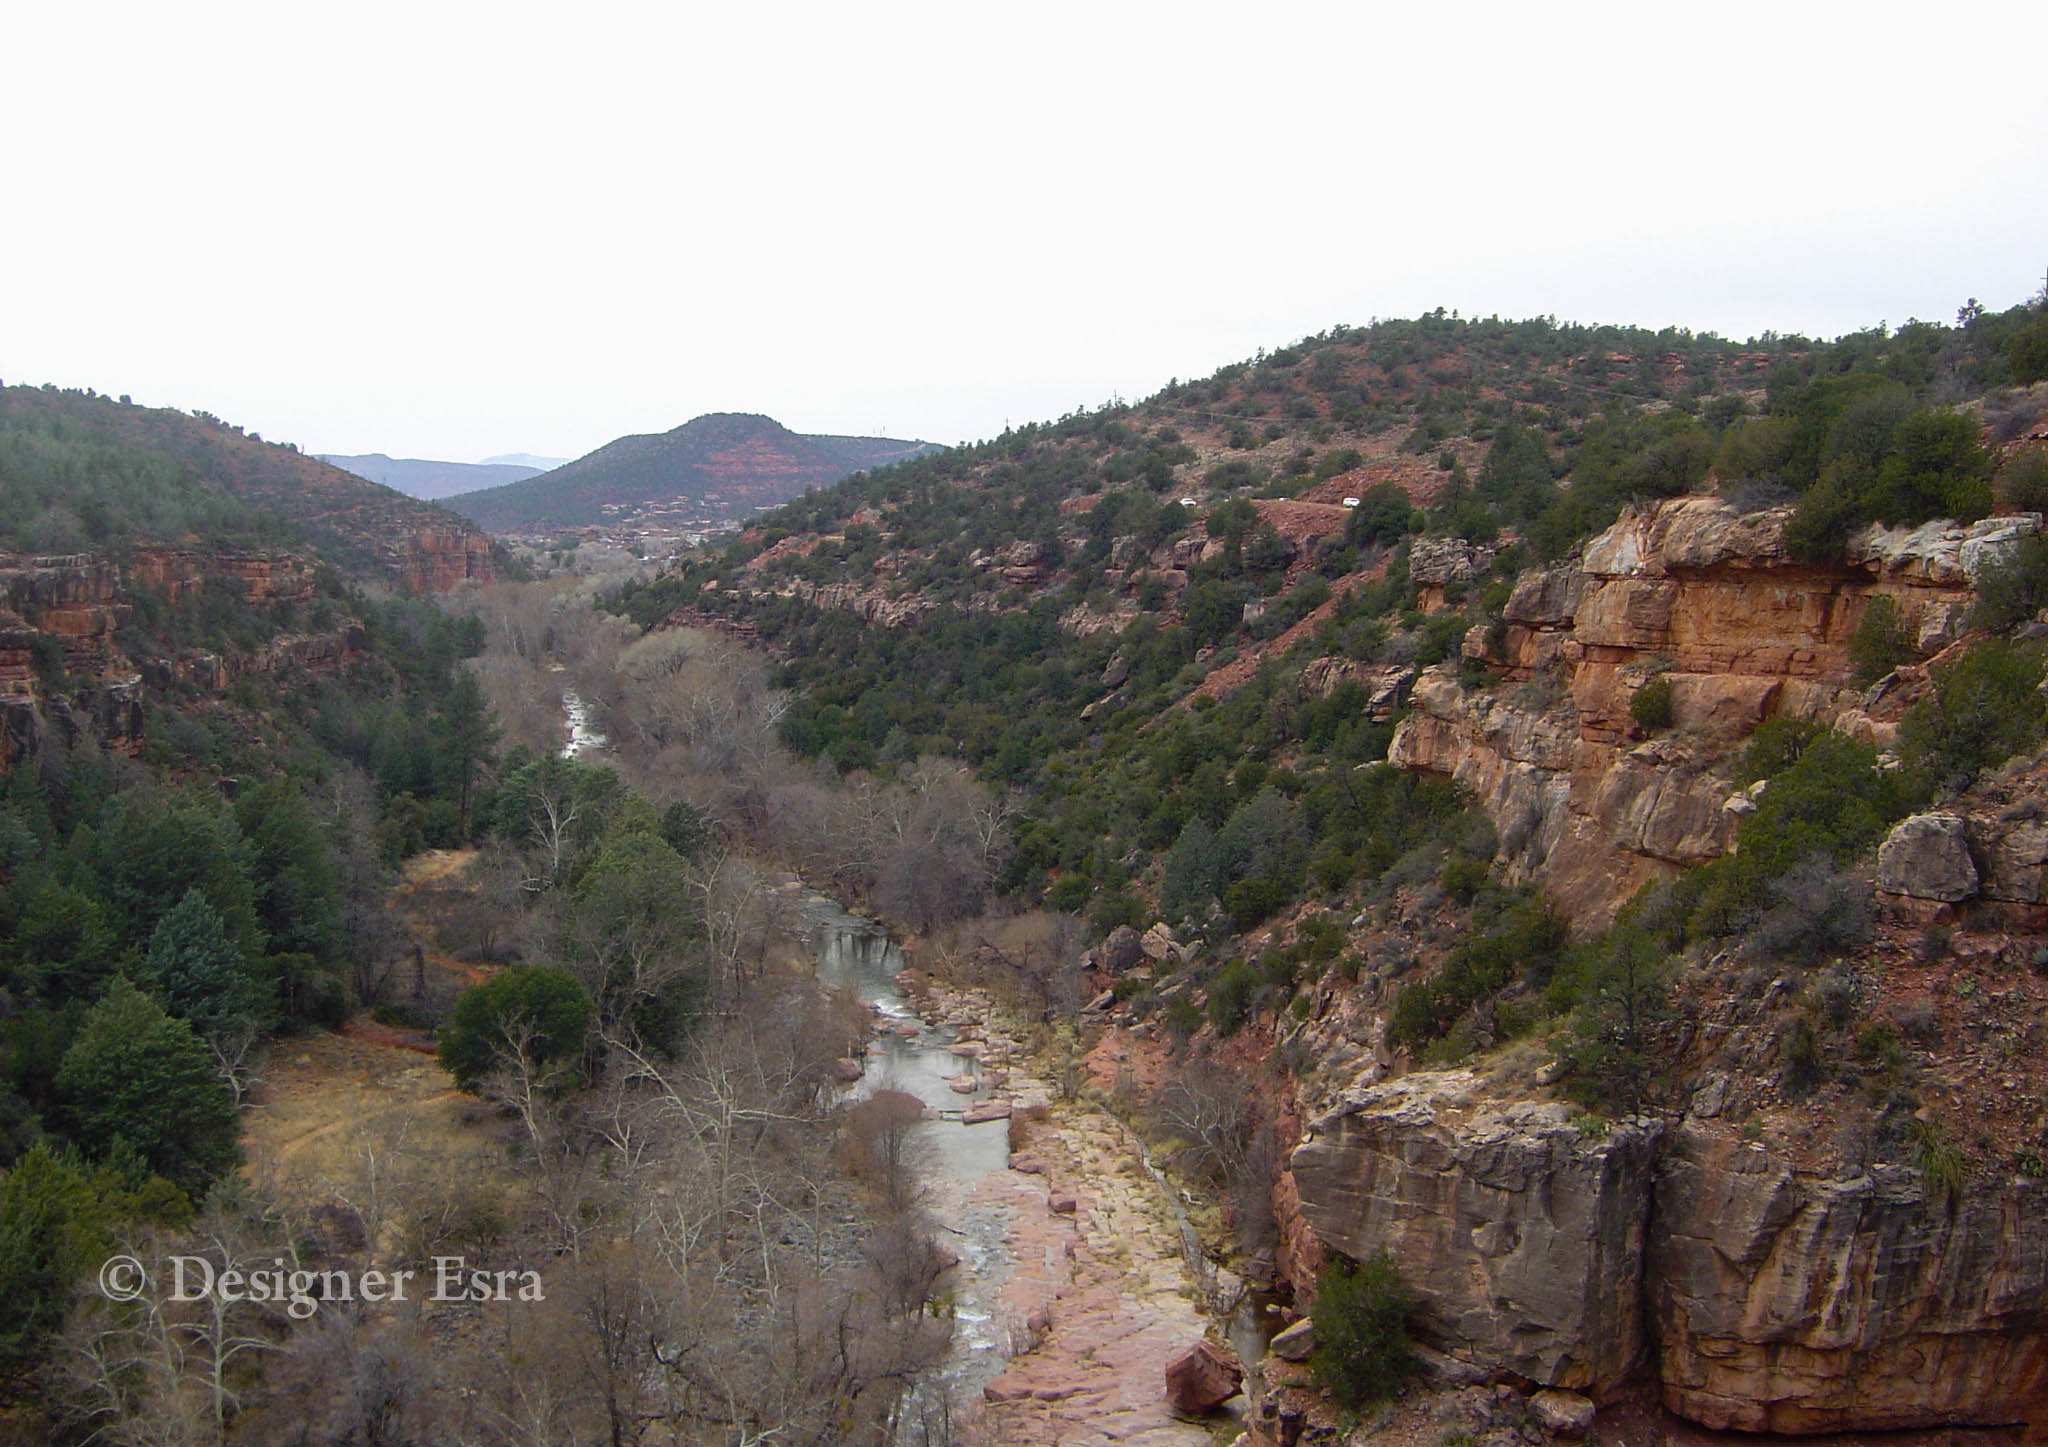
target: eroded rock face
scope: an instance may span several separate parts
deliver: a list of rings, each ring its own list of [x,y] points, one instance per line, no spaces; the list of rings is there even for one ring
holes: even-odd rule
[[[1513,1376],[1604,1400],[1647,1352],[1667,1407],[1707,1428],[1802,1434],[2048,1421],[2048,1182],[1989,1174],[1964,1183],[1950,1198],[1904,1163],[1829,1171],[1799,1167],[1714,1122],[1618,1126],[1598,1137],[1580,1133],[1561,1103],[1487,1101],[1476,1073],[1426,1072],[1356,1090],[1316,1124],[1291,1159],[1291,1183],[1318,1242],[1358,1258],[1386,1246],[1420,1303],[1417,1326],[1453,1372]]]
[[[1386,1247],[1421,1304],[1418,1325],[1434,1347],[1457,1361],[1599,1396],[1613,1392],[1645,1353],[1639,1288],[1658,1126],[1621,1125],[1598,1137],[1580,1132],[1563,1103],[1490,1100],[1474,1072],[1423,1072],[1357,1091],[1318,1121],[1290,1161],[1301,1212],[1321,1242],[1358,1259]]]
[[[1696,1125],[1680,1128],[1658,1171],[1647,1284],[1657,1327],[1664,1400],[1673,1411],[1711,1428],[1797,1433],[2048,1421],[2048,1184],[1994,1178],[1968,1183],[1953,1200],[1928,1197],[1917,1172],[1899,1165],[1841,1177],[1806,1174],[1731,1134]]]
[[[892,628],[913,626],[934,606],[920,594],[912,593],[896,598],[847,582],[819,585],[804,579],[791,580],[783,591],[785,596],[795,596],[819,608],[846,610],[867,623]]]
[[[1789,508],[1742,515],[1716,497],[1687,497],[1629,511],[1585,547],[1578,564],[1523,574],[1504,608],[1501,637],[1476,629],[1463,651],[1505,679],[1495,689],[1465,690],[1448,664],[1426,673],[1412,687],[1415,713],[1396,731],[1389,762],[1464,782],[1496,824],[1512,877],[1538,879],[1573,918],[1597,925],[1642,884],[1727,851],[1735,839],[1739,806],[1718,766],[1763,721],[1778,714],[1818,720],[1881,746],[1890,744],[1904,699],[1850,688],[1849,643],[1873,597],[1890,599],[1908,632],[1928,654],[1948,645],[1982,571],[2042,528],[2038,514],[1908,529],[1867,528],[1853,538],[1844,564],[1814,567],[1789,557],[1783,541]],[[1647,741],[1628,708],[1637,690],[1659,675],[1671,686],[1674,728]],[[1448,577],[1475,562],[1429,558],[1428,573]]]
[[[8,667],[8,673],[27,678],[26,655],[38,633],[58,640],[64,648],[67,667],[80,672],[96,671],[112,658],[114,630],[126,619],[129,608],[122,591],[120,570],[110,561],[96,554],[22,556],[0,554],[0,609],[7,615],[0,625],[0,650],[11,656],[1,661],[12,666],[18,648],[23,667]]]
[[[397,541],[391,550],[391,563],[399,591],[412,594],[444,593],[467,581],[488,582],[495,577],[489,538],[474,529],[450,528],[425,528]]]
[[[250,604],[310,603],[313,592],[313,569],[308,560],[289,553],[241,549],[151,545],[134,548],[130,563],[130,582],[164,593],[174,605],[189,593],[209,587],[227,588]]]

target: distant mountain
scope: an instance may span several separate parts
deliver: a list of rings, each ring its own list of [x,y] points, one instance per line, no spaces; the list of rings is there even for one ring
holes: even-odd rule
[[[521,452],[490,456],[483,460],[485,465],[508,465],[528,468],[537,471],[549,471],[571,460],[565,457],[547,456]]]
[[[141,407],[89,391],[13,385],[0,389],[0,549],[42,554],[120,550],[142,543],[200,542],[314,547],[343,570],[409,592],[440,591],[466,579],[489,579],[496,569],[491,543],[465,519],[203,413]]]
[[[524,532],[616,521],[671,519],[676,521],[740,519],[856,473],[941,450],[935,444],[884,438],[803,435],[759,414],[708,413],[664,434],[626,436],[541,476],[443,499],[450,506],[492,532]]]
[[[499,458],[483,465],[424,459],[396,459],[381,453],[362,455],[319,454],[320,459],[356,475],[423,500],[432,500],[520,481],[547,470],[543,467]]]

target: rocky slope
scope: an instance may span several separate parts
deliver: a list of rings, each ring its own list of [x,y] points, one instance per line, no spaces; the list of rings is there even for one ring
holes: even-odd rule
[[[2043,528],[2037,501],[1966,526],[1865,527],[1819,551],[1787,544],[1798,507],[1743,505],[1773,491],[1706,459],[1704,436],[1764,438],[1841,376],[1798,355],[1608,348],[1548,361],[1470,327],[1436,351],[1441,323],[1321,339],[1114,414],[1026,432],[797,503],[646,593],[643,619],[724,617],[784,651],[789,676],[830,698],[804,721],[843,769],[895,736],[991,760],[1030,795],[1028,888],[1054,907],[1100,916],[1088,987],[1141,1097],[1159,1102],[1185,1077],[1232,1079],[1284,1144],[1265,1229],[1230,1183],[1231,1212],[1270,1234],[1238,1263],[1304,1308],[1322,1263],[1387,1249],[1414,1296],[1430,1386],[1507,1402],[1490,1425],[1581,1431],[1593,1413],[1667,1410],[1699,1428],[1808,1433],[2048,1422],[2048,1275],[2027,1223],[2047,1219],[2048,953],[2042,946],[2048,759],[2024,758],[1898,826],[1869,865],[1836,860],[1872,925],[1792,957],[1721,938],[1667,946],[1670,989],[1651,1028],[1657,1075],[1638,1115],[1572,1074],[1587,1006],[1574,958],[1461,963],[1498,971],[1441,1024],[1390,1039],[1394,1007],[1412,986],[1438,986],[1474,940],[1541,944],[1538,932],[1492,934],[1518,897],[1496,883],[1536,884],[1585,941],[1642,885],[1729,853],[1762,795],[1730,778],[1738,751],[1768,719],[1811,720],[1886,748],[1944,660],[1960,657],[1977,580]],[[1484,818],[1493,882],[1478,885],[1449,836],[1377,839],[1381,813],[1428,807],[1421,791],[1366,793],[1388,731],[1396,768],[1456,783]],[[1318,829],[1306,879],[1282,905],[1208,906],[1210,842],[1256,824],[1269,854]],[[1260,1447],[1336,1426],[1314,1390],[1259,1388],[1247,1420]],[[1941,424],[2011,460],[2048,402],[2041,387]],[[1854,681],[1858,630],[1879,599],[1894,613],[1905,661],[1871,687]],[[1629,368],[1651,401],[1630,421],[1589,417]],[[1299,1326],[1264,1364],[1269,1384],[1303,1377]],[[983,685],[1009,663],[977,639],[1030,656],[1013,691]],[[1142,951],[1162,916],[1181,928],[1171,951]],[[907,665],[866,690],[846,678],[897,659]],[[1633,705],[1654,682],[1668,718]]]

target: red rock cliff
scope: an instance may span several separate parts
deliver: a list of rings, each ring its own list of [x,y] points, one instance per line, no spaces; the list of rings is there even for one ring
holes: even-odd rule
[[[1760,722],[1778,713],[1813,718],[1885,744],[1896,724],[1882,700],[1850,687],[1848,644],[1872,597],[1891,597],[1923,657],[1954,639],[1980,572],[2042,526],[2039,514],[1906,529],[1866,528],[1838,566],[1806,566],[1789,557],[1782,541],[1788,508],[1742,515],[1715,497],[1690,497],[1631,511],[1586,545],[1577,565],[1523,575],[1505,609],[1505,637],[1491,643],[1476,630],[1464,651],[1495,666],[1505,681],[1495,689],[1463,689],[1449,664],[1425,672],[1413,687],[1414,713],[1397,731],[1388,756],[1396,766],[1444,775],[1467,785],[1495,823],[1512,876],[1539,879],[1576,921],[1602,923],[1640,884],[1727,851],[1743,804],[1718,766]],[[1629,715],[1635,691],[1660,674],[1672,685],[1674,729],[1646,739]]]

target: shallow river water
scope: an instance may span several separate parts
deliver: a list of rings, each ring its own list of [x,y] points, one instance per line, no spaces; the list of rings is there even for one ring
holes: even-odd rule
[[[1007,1120],[968,1125],[956,1119],[962,1109],[993,1094],[985,1085],[966,1095],[954,1090],[946,1077],[981,1074],[980,1061],[950,1053],[958,1034],[947,1027],[925,1027],[895,981],[907,961],[883,928],[847,912],[827,897],[810,893],[798,908],[815,949],[819,978],[873,1006],[883,1023],[918,1025],[917,1034],[877,1033],[868,1047],[865,1076],[848,1090],[855,1097],[886,1089],[909,1093],[925,1103],[932,1115],[913,1128],[915,1158],[922,1177],[925,1210],[943,1244],[960,1259],[953,1276],[954,1338],[941,1378],[944,1393],[956,1402],[968,1399],[1001,1370],[1009,1355],[995,1299],[1015,1263],[1006,1239],[1007,1217],[1001,1209],[967,1202],[968,1187],[985,1175],[1006,1169],[1009,1155]]]

